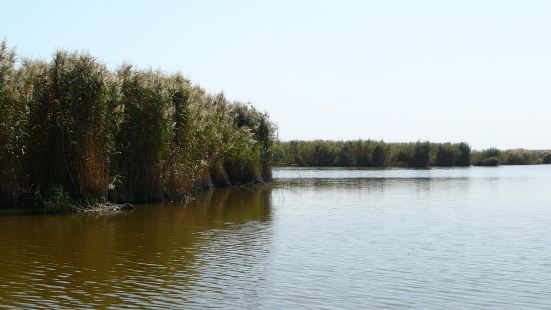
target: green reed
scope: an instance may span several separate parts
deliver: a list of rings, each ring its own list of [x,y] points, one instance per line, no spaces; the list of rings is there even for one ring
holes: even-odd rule
[[[272,150],[276,136],[275,127],[264,113],[259,112],[250,105],[228,101],[223,94],[211,95],[179,74],[169,75],[159,71],[141,70],[125,65],[113,72],[96,59],[85,53],[57,52],[49,62],[16,59],[15,52],[4,43],[0,47],[0,143],[6,151],[0,154],[0,206],[25,201],[40,203],[67,198],[74,202],[93,202],[109,200],[120,202],[178,200],[203,187],[234,185],[269,180],[271,176]]]

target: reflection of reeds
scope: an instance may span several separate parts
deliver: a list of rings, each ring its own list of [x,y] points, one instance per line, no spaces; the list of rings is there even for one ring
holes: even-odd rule
[[[74,200],[87,201],[103,201],[109,198],[116,201],[152,201],[180,199],[190,192],[205,185],[212,177],[216,186],[246,183],[270,178],[271,155],[275,131],[266,114],[258,112],[250,105],[229,102],[222,94],[212,96],[179,75],[166,75],[161,72],[137,70],[125,65],[114,73],[88,54],[57,52],[50,63],[27,61],[17,66],[14,52],[2,43],[0,53],[0,142],[7,151],[0,154],[0,205],[10,204],[25,195],[41,201],[62,190]]]

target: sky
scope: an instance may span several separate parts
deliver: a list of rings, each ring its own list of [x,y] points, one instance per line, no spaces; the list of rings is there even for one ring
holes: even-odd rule
[[[49,59],[57,48],[87,51],[113,69],[128,62],[140,68],[162,69],[167,72],[180,72],[212,93],[223,91],[228,99],[250,102],[259,109],[267,111],[278,126],[279,139],[372,139],[399,142],[426,140],[437,142],[468,142],[476,149],[492,147],[507,148],[551,149],[551,1],[464,0],[460,1],[357,0],[311,1],[306,0],[252,1],[193,0],[185,1],[101,1],[55,0],[50,1],[0,0],[0,37],[16,48],[20,56]]]

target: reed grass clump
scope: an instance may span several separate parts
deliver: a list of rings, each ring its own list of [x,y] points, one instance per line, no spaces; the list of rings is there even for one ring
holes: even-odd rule
[[[23,70],[18,70],[15,66],[16,62],[16,58],[14,50],[9,48],[5,42],[0,43],[0,146],[2,146],[0,153],[0,205],[12,205],[16,203],[24,182],[26,181],[24,170],[24,159],[27,143],[27,137],[26,133],[28,113],[24,95],[25,89],[25,85],[22,79]]]
[[[41,67],[33,76],[33,87],[29,103],[29,139],[27,147],[29,151],[28,171],[33,189],[40,192],[40,196],[47,197],[62,188],[72,196],[87,201],[100,200],[106,198],[109,183],[108,166],[108,122],[109,114],[106,82],[107,70],[92,57],[86,54],[57,52],[50,64]]]
[[[252,172],[262,179],[271,181],[272,177],[271,171],[274,142],[277,139],[276,134],[277,129],[274,124],[270,122],[267,113],[259,113],[249,104],[234,103],[232,106],[233,125],[240,130],[250,131],[247,134],[249,141],[253,141],[254,150],[252,152],[258,154],[252,156],[252,162],[250,158],[248,165]]]
[[[115,148],[116,152],[113,158],[113,173],[120,180],[119,184],[114,184],[116,200],[127,201],[154,201],[163,199],[162,184],[163,160],[166,156],[170,142],[170,122],[169,109],[171,98],[164,76],[158,72],[148,71],[135,71],[127,66],[118,72],[120,84],[120,96],[118,104],[119,108],[122,112],[120,125],[115,140]]]
[[[138,70],[126,65],[113,72],[92,56],[82,53],[57,52],[50,62],[27,60],[17,61],[14,51],[3,42],[0,48],[0,143],[7,152],[0,153],[0,205],[10,205],[24,198],[31,202],[50,207],[66,201],[76,204],[102,203],[106,201],[125,202],[177,200],[186,198],[190,193],[206,186],[222,186],[266,181],[271,178],[272,151],[276,137],[274,125],[270,122],[267,114],[259,112],[250,105],[227,100],[223,94],[211,95],[179,74],[169,75],[159,71]]]

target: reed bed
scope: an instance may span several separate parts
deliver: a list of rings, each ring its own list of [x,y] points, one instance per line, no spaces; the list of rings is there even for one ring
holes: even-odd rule
[[[24,202],[47,206],[69,201],[73,204],[96,204],[187,199],[193,191],[206,187],[263,182],[271,178],[272,153],[277,130],[266,114],[258,111],[249,104],[229,101],[223,94],[211,95],[179,74],[169,74],[159,71],[136,69],[126,64],[114,72],[88,53],[57,51],[49,62],[17,58],[15,52],[3,42],[0,48],[0,143],[4,151],[0,153],[0,205],[11,205]]]
[[[512,165],[528,165],[551,164],[551,151],[541,150],[529,150],[521,149],[501,150],[494,148],[473,152],[472,157],[473,165],[482,166]]]
[[[477,151],[472,151],[470,146],[466,143],[434,143],[426,142],[404,143],[386,143],[382,141],[367,140],[337,141],[317,140],[313,141],[300,141],[278,142],[274,149],[274,166],[330,167],[449,167],[484,166],[513,165],[528,165],[551,164],[551,150],[527,150],[523,149],[501,150],[493,148]]]
[[[382,141],[366,140],[342,141],[333,141],[317,140],[315,141],[299,141],[281,142],[276,145],[274,153],[274,161],[276,166],[344,167],[419,167],[440,166],[444,167],[461,166],[470,166],[471,147],[465,143],[432,143],[426,142],[404,143],[386,143]]]

